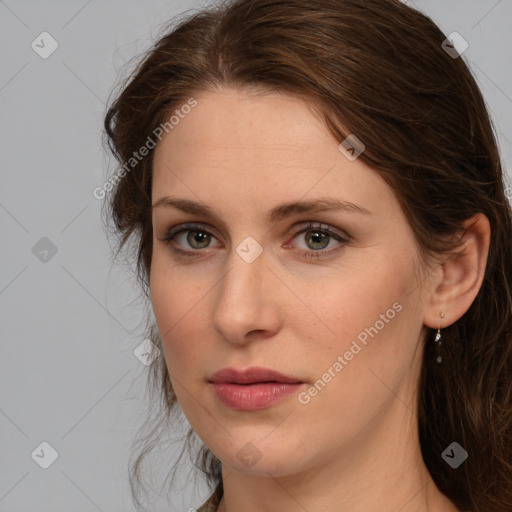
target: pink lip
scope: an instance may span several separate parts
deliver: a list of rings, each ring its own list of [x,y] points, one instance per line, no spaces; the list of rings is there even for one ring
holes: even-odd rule
[[[226,368],[213,374],[209,380],[218,398],[223,404],[236,410],[246,411],[264,409],[296,392],[305,383],[299,380],[269,369],[258,367],[252,367],[240,372],[233,368]]]
[[[211,383],[227,383],[242,384],[265,383],[274,382],[291,384],[303,382],[300,379],[289,377],[278,372],[270,369],[259,367],[251,367],[241,371],[234,368],[229,367],[214,373],[209,380]]]

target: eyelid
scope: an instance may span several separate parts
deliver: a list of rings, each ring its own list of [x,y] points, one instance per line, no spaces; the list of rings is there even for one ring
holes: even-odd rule
[[[351,237],[345,232],[336,228],[335,228],[328,224],[317,221],[304,221],[297,226],[293,228],[293,237],[294,237],[303,232],[311,231],[316,229],[320,231],[326,232],[330,235],[341,239],[348,243]]]
[[[214,236],[218,238],[215,234],[215,228],[205,223],[197,222],[199,223],[184,223],[176,225],[166,230],[164,237],[159,240],[164,241],[168,240],[183,232],[191,231],[195,230],[199,231],[203,231]]]

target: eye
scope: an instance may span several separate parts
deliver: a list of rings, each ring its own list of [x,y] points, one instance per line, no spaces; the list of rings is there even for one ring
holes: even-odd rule
[[[305,244],[305,249],[301,249],[302,257],[307,258],[318,258],[327,256],[341,248],[349,242],[349,238],[333,231],[328,226],[317,223],[308,222],[295,229],[293,238],[297,238],[299,235],[308,234],[302,239]],[[172,251],[180,255],[191,257],[197,257],[202,250],[208,248],[212,239],[216,239],[204,225],[198,224],[191,224],[187,225],[180,225],[170,229],[166,236],[159,240],[170,246]],[[325,249],[333,239],[338,242],[334,249]],[[183,249],[186,243],[192,250]],[[291,245],[288,241],[284,247],[288,249]]]
[[[299,227],[297,231],[295,231],[294,238],[298,237],[298,235],[306,234],[306,236],[298,239],[305,242],[306,249],[302,251],[302,256],[306,258],[319,258],[328,256],[342,248],[349,242],[349,236],[344,236],[331,230],[329,226],[316,223],[308,222],[307,224]],[[333,239],[338,242],[334,249],[325,250]],[[285,246],[289,247],[290,243]]]
[[[212,238],[216,239],[203,225],[197,224],[191,224],[189,225],[180,225],[170,229],[166,236],[160,240],[169,245],[174,252],[188,256],[196,256],[196,254],[190,254],[190,252],[182,249],[175,246],[175,240],[178,240],[180,248],[184,246],[184,240],[193,249],[197,252],[202,249],[207,248]]]

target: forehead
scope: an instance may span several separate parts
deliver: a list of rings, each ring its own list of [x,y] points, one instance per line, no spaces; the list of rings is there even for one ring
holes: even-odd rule
[[[259,206],[275,204],[284,200],[296,200],[306,195],[308,200],[318,196],[329,195],[361,204],[375,204],[378,198],[393,200],[393,193],[379,175],[360,160],[350,161],[339,151],[338,144],[312,105],[294,96],[274,92],[262,94],[232,89],[225,89],[217,92],[204,92],[194,96],[197,103],[161,141],[155,150],[153,166],[153,200],[165,193],[176,193],[189,198],[206,194],[219,200],[232,198],[234,194],[249,207],[250,198],[259,197]]]
[[[167,145],[172,144],[174,153],[181,154],[184,150],[199,149],[208,150],[210,157],[213,152],[229,154],[230,152],[243,153],[248,156],[252,153],[271,152],[304,152],[318,145],[320,138],[325,143],[335,144],[334,140],[327,132],[318,116],[314,114],[313,106],[296,97],[282,93],[238,90],[229,88],[213,92],[203,92],[195,96],[197,103],[164,138],[157,148],[157,154]],[[194,150],[188,157],[200,158],[203,153]]]

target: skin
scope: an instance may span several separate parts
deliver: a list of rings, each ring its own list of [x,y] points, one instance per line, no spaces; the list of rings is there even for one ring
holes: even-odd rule
[[[224,497],[218,510],[225,512],[290,512],[300,510],[311,512],[397,512],[452,512],[458,509],[436,488],[421,458],[415,412],[422,353],[421,341],[430,328],[443,328],[457,321],[469,308],[481,286],[488,253],[491,226],[481,213],[465,222],[464,255],[430,267],[423,266],[408,223],[392,191],[379,175],[359,158],[349,162],[310,105],[284,94],[226,88],[194,95],[198,104],[155,148],[152,203],[168,195],[209,204],[219,219],[184,212],[163,206],[153,209],[154,237],[150,281],[152,303],[171,380],[184,413],[200,438],[223,463]],[[207,380],[216,371],[229,365],[241,369],[257,364],[303,380],[308,390],[350,346],[361,332],[373,325],[397,302],[403,307],[307,404],[300,403],[297,394],[260,411],[235,411],[220,403]],[[282,202],[313,200],[324,197],[346,200],[368,209],[372,215],[341,211],[299,214],[277,221],[267,221],[267,212]],[[171,227],[190,222],[203,223],[211,238],[192,246],[185,232],[177,236],[173,245],[200,256],[195,258],[179,257],[163,240]],[[303,222],[321,223],[350,240],[344,245],[331,237],[320,243],[307,237],[316,229],[301,233]],[[235,250],[250,235],[264,250],[251,264],[244,260]],[[250,441],[261,457],[251,467],[236,456]],[[306,260],[303,254],[322,251],[326,257]]]

